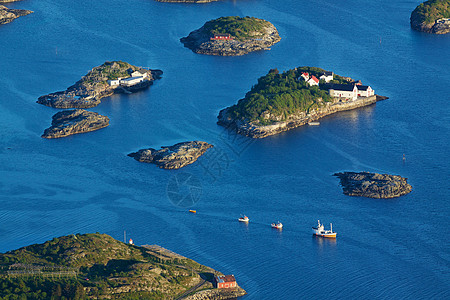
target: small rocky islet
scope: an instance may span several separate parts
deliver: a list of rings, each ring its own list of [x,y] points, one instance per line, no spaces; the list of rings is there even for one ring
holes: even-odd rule
[[[29,14],[33,13],[33,11],[21,9],[10,9],[2,5],[0,5],[0,25],[6,24],[11,22],[16,19],[22,16],[25,16]],[[0,3],[4,3],[13,2],[15,1],[0,1]]]
[[[243,135],[253,138],[262,138],[273,135],[316,121],[325,116],[341,111],[349,110],[370,105],[380,100],[388,99],[387,97],[376,95],[372,88],[348,77],[338,75],[320,68],[306,66],[293,69],[281,73],[276,69],[270,70],[268,74],[259,78],[257,84],[253,86],[249,92],[234,105],[221,110],[218,116],[218,124]]]
[[[128,156],[132,157],[139,162],[152,163],[163,169],[178,169],[193,163],[209,149],[213,147],[213,145],[200,141],[190,141],[186,142],[178,143],[172,146],[163,146],[159,151],[152,148],[142,149],[136,152],[128,154]]]
[[[154,80],[160,79],[163,72],[160,70],[154,70],[141,68],[122,61],[108,61],[103,64],[94,68],[77,82],[64,91],[57,92],[42,96],[38,98],[37,103],[56,108],[89,108],[97,106],[102,98],[110,96],[117,93],[132,93],[147,88],[152,85]]]
[[[42,138],[46,138],[49,139],[66,137],[71,135],[93,131],[109,126],[109,118],[94,112],[88,111],[81,109],[77,109],[75,110],[67,110],[56,113],[52,118],[52,125],[44,131]]]
[[[106,234],[91,233],[89,234],[76,234],[58,237],[41,244],[35,244],[0,254],[0,298],[5,299],[158,299],[233,299],[246,294],[245,290],[238,286],[231,289],[221,289],[215,288],[214,276],[224,274],[157,245],[146,245],[140,246],[134,245],[132,240],[126,243],[117,240]]]
[[[435,34],[445,34],[450,33],[450,0],[429,0],[417,6],[411,14],[410,20],[411,28],[418,31]]]
[[[186,37],[180,39],[184,46],[199,54],[226,56],[238,56],[261,50],[269,50],[271,46],[280,41],[281,39],[275,26],[269,22],[265,20],[252,17],[244,17],[230,16],[228,17],[222,17],[207,22],[199,29],[192,32]]]
[[[340,184],[343,189],[343,194],[351,196],[358,196],[372,198],[381,198],[386,199],[399,197],[407,194],[412,191],[412,186],[407,183],[407,179],[397,175],[382,174],[366,172],[340,172],[333,175],[340,179]]]

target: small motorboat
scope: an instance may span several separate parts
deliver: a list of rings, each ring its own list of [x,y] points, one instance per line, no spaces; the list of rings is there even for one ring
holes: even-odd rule
[[[249,218],[248,217],[244,215],[245,216],[241,216],[238,220],[240,222],[247,222],[248,223],[249,222]]]
[[[324,225],[320,223],[320,220],[318,220],[318,224],[317,227],[312,227],[313,235],[328,238],[336,238],[336,232],[333,232],[332,227],[332,223],[330,223],[330,230],[326,230],[324,229]]]
[[[281,229],[283,228],[283,224],[279,221],[276,223],[271,223],[271,226],[272,228]]]
[[[319,126],[320,124],[320,122],[316,122],[315,121],[311,122],[308,122],[308,125],[313,126]]]
[[[190,213],[196,213],[196,210],[189,210]]]

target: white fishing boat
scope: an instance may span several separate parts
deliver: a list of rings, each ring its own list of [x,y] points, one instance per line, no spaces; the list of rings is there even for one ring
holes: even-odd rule
[[[246,216],[245,215],[241,216],[238,220],[240,222],[249,222],[249,218]]]
[[[271,223],[271,226],[272,228],[281,229],[283,228],[283,224],[279,221],[276,223]]]
[[[312,126],[316,126],[320,125],[320,122],[314,121],[312,122],[308,122],[308,125]]]
[[[323,237],[328,238],[336,238],[336,232],[333,232],[332,227],[332,223],[330,223],[330,230],[326,230],[324,229],[324,225],[320,223],[320,220],[318,220],[318,224],[317,227],[312,227],[312,230],[314,235]]]

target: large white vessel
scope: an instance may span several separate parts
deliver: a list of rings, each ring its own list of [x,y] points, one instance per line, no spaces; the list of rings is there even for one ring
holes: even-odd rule
[[[329,238],[336,238],[336,232],[333,232],[332,227],[332,223],[330,223],[330,230],[326,230],[324,229],[324,225],[320,223],[320,220],[318,220],[318,224],[317,227],[312,227],[312,230],[314,235]]]

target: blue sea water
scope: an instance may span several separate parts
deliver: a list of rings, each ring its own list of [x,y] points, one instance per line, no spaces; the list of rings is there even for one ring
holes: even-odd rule
[[[236,0],[197,5],[159,3],[150,0],[118,1],[26,0],[8,6],[33,10],[32,14],[0,27],[0,252],[74,233],[101,232],[122,240],[124,231],[138,244],[158,244],[228,274],[233,274],[248,294],[244,299],[450,299],[449,197],[450,193],[450,35],[432,35],[411,31],[409,24],[410,13],[421,1],[355,1]],[[215,123],[218,111],[242,98],[258,78],[272,68],[283,70],[305,65],[319,67],[361,80],[389,99],[372,106],[333,115],[321,120],[321,126],[304,127],[260,140],[254,140],[234,135]],[[56,140],[44,140],[40,136],[58,110],[34,103],[39,96],[67,88],[92,68],[107,60],[123,60],[135,65],[164,70],[164,76],[148,90],[136,94],[112,96],[91,110],[109,116],[112,124],[106,129]],[[270,50],[239,57],[218,57],[197,55],[182,45],[178,40],[211,19],[226,15],[253,16],[269,20],[279,29],[282,40]],[[333,173],[346,170],[391,173],[408,177],[414,192],[400,198],[385,200],[344,196]],[[146,147],[158,147],[188,140],[203,140],[216,146],[194,164],[175,171],[162,170],[153,165],[138,163],[125,154]],[[312,238],[310,229],[318,219],[332,224],[338,235],[337,241]],[[187,208],[171,203],[177,193],[198,212],[190,215]],[[269,224],[279,219],[285,226],[281,232],[271,229]],[[178,191],[173,183],[191,177],[192,186],[181,185]],[[252,221],[247,225],[236,222],[240,214],[247,214]]]

